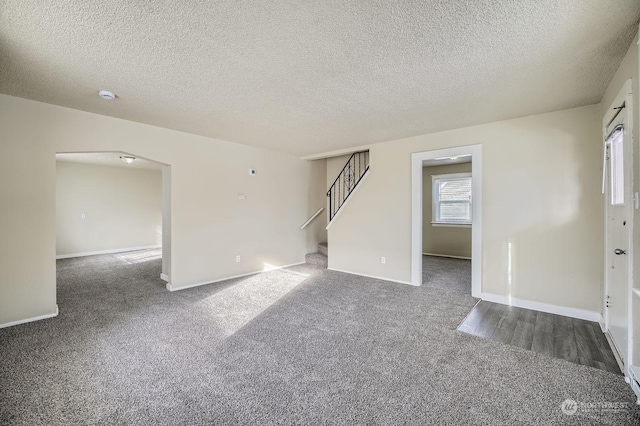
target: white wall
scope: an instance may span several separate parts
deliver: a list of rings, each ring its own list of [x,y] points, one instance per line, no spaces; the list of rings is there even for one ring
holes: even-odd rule
[[[409,283],[411,279],[411,153],[472,144],[483,144],[483,247],[482,284],[484,292],[550,304],[600,312],[600,292],[603,276],[603,240],[600,184],[600,108],[596,106],[583,107],[381,143],[371,146],[371,174],[329,230],[331,249],[329,267]],[[508,245],[512,247],[512,265],[508,265]],[[380,256],[386,256],[386,264],[381,264]]]
[[[432,175],[448,174],[453,173],[471,173],[471,163],[465,163],[437,166],[423,167],[423,210],[422,224],[423,234],[422,252],[424,253],[471,258],[472,231],[470,227],[440,226],[432,225],[432,206],[433,202],[432,189]]]
[[[92,252],[149,246],[162,245],[162,178],[160,170],[129,169],[56,161],[56,256],[67,256]]]
[[[176,288],[264,269],[266,264],[278,266],[304,261],[304,253],[316,251],[322,224],[319,220],[303,231],[299,228],[311,214],[325,203],[326,161],[308,162],[289,155],[123,120],[8,96],[0,96],[0,221],[0,324],[53,313],[56,309],[55,284],[55,152],[125,152],[171,166],[171,285]],[[257,168],[257,176],[249,176],[248,168]],[[238,193],[246,194],[246,201],[238,200]],[[242,263],[235,263],[235,255],[242,255]]]

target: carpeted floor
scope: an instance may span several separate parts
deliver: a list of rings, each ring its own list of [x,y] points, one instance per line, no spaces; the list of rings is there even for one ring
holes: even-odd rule
[[[412,424],[489,425],[518,424],[639,424],[634,395],[622,377],[458,332],[456,328],[475,303],[472,297],[430,285],[415,287],[334,272],[306,265],[171,293],[159,279],[160,259],[129,263],[115,254],[57,261],[59,317],[0,330],[0,423],[28,425],[107,424],[138,425],[261,424]],[[567,398],[578,402],[578,411],[572,415],[562,414],[561,405]]]
[[[471,260],[423,255],[422,284],[435,289],[453,292],[467,297],[471,295]]]

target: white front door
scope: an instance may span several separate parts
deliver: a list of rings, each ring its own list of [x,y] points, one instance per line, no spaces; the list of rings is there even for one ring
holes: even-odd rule
[[[605,150],[607,158],[605,163],[606,231],[605,249],[606,269],[606,290],[605,313],[609,332],[619,355],[626,365],[628,342],[629,269],[631,240],[632,188],[631,153],[632,143],[631,136],[628,132],[624,121],[625,111],[621,110],[606,130]]]

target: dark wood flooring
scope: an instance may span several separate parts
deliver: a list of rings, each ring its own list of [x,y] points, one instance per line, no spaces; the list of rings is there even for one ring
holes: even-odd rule
[[[585,365],[618,374],[622,374],[607,340],[598,323],[484,301],[480,301],[474,308],[457,330],[490,340],[523,348],[579,364]]]

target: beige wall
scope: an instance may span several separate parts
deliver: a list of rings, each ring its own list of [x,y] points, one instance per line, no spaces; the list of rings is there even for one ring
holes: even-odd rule
[[[471,173],[471,163],[458,164],[426,167],[423,168],[423,237],[422,249],[423,253],[436,254],[471,258],[471,227],[447,226],[433,226],[432,221],[432,175],[437,175],[455,173]]]
[[[177,288],[263,269],[267,264],[276,266],[303,262],[305,253],[316,251],[322,223],[318,220],[302,232],[299,228],[314,211],[325,205],[326,161],[307,162],[286,154],[254,148],[156,127],[8,96],[0,95],[0,195],[2,202],[0,217],[0,324],[53,313],[56,309],[55,264],[55,198],[56,152],[94,152],[119,151],[171,165],[171,284]],[[257,168],[257,176],[249,176],[248,168]],[[238,200],[238,193],[246,194],[246,201]],[[242,263],[235,263],[235,255],[242,255]]]
[[[62,256],[109,250],[162,245],[162,177],[160,171],[81,164],[56,161],[56,255]],[[85,213],[85,219],[80,218]]]
[[[329,230],[331,249],[328,267],[405,282],[411,281],[411,153],[472,144],[483,144],[483,205],[482,290],[487,293],[592,311],[600,311],[600,291],[603,275],[603,261],[602,200],[600,192],[600,107],[595,105],[381,143],[371,146],[371,174]],[[512,265],[508,265],[508,245],[512,246]],[[381,264],[380,256],[386,256],[386,264]]]

